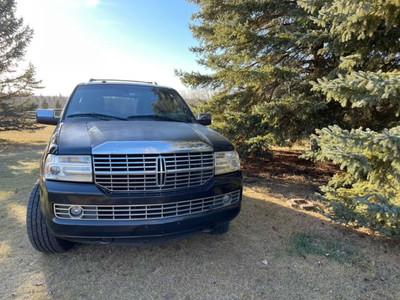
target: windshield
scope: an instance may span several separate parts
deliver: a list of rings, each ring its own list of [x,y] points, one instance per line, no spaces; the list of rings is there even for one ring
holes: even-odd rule
[[[158,87],[121,84],[110,84],[104,85],[98,84],[92,85],[78,86],[69,102],[64,115],[66,119],[80,117],[107,120],[119,119],[126,120],[133,120],[137,119],[144,120],[148,119],[155,120],[186,122],[194,122],[195,120],[192,113],[187,105],[177,92],[171,89]]]

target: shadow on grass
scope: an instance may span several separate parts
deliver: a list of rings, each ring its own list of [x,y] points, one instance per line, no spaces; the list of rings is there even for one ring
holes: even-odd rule
[[[0,139],[0,154],[8,154],[10,150],[17,150],[21,151],[30,150],[39,151],[39,150],[43,151],[45,149],[47,142],[35,141],[28,143],[19,142],[2,139]]]
[[[9,142],[5,144],[0,144],[0,190],[13,190],[17,191],[23,188],[30,188],[37,179],[39,172],[38,170],[39,166],[40,158],[46,146],[46,143],[29,143]]]
[[[12,258],[2,266],[15,279],[7,287],[7,296],[12,292],[21,297],[30,289],[36,290],[37,296],[43,295],[55,299],[111,299],[156,298],[162,299],[283,298],[320,298],[329,297],[338,298],[383,297],[390,298],[400,282],[399,277],[393,277],[382,286],[382,281],[376,278],[389,278],[389,274],[399,274],[399,262],[395,260],[399,250],[398,244],[374,238],[361,238],[357,232],[345,229],[339,230],[316,217],[255,197],[244,197],[242,213],[232,223],[231,229],[227,234],[219,236],[200,234],[159,246],[143,246],[139,247],[90,245],[80,244],[67,253],[52,255],[38,253],[28,245],[24,226],[11,215],[6,213],[5,217],[10,226],[16,227],[12,234],[2,232],[1,237],[12,249]],[[345,260],[335,256],[336,250],[349,252]],[[24,274],[41,274],[43,279],[29,279]],[[351,283],[351,289],[344,285],[346,281]],[[293,248],[298,255],[292,255]],[[360,260],[360,255],[367,259]],[[14,196],[7,201],[13,201]]]
[[[302,151],[291,150],[293,151],[272,150],[273,158],[269,159],[249,159],[243,166],[243,171],[245,175],[252,177],[256,176],[256,177],[280,179],[286,179],[291,177],[302,178],[305,180],[322,184],[326,182],[336,173],[340,171],[338,167],[330,163],[324,162],[312,162],[312,161],[300,158]]]
[[[355,231],[332,225],[314,215],[307,214],[269,201],[264,198],[247,193],[243,200],[242,212],[231,224],[231,229],[227,234],[219,236],[200,234],[159,246],[128,247],[124,246],[78,245],[69,252],[64,254],[48,255],[36,252],[28,243],[23,216],[30,188],[37,179],[37,168],[30,168],[29,172],[21,171],[27,162],[39,159],[43,145],[30,145],[14,143],[24,151],[11,152],[0,164],[8,181],[2,180],[1,188],[7,190],[22,189],[15,193],[9,193],[0,200],[5,208],[0,213],[0,248],[1,276],[0,294],[6,297],[68,299],[231,299],[300,298],[399,298],[398,288],[400,281],[399,243],[361,235]],[[307,197],[315,191],[306,183],[297,183],[282,179],[269,179],[251,183],[254,188],[258,186],[261,193],[279,195],[285,200],[291,197]]]
[[[262,193],[276,195],[276,196],[288,199],[295,198],[313,198],[315,192],[319,191],[319,185],[315,183],[313,184],[309,182],[290,179],[282,179],[260,178],[252,178],[249,180],[245,180],[245,185],[250,188],[254,189]]]

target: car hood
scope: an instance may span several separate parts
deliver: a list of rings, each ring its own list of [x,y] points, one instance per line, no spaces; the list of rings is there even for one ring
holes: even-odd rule
[[[106,145],[113,145],[112,149],[116,149],[116,145],[120,145],[119,153],[128,153],[133,149],[140,149],[135,146],[150,145],[164,143],[164,145],[181,143],[183,142],[189,146],[195,144],[202,144],[207,148],[212,147],[214,151],[229,151],[234,149],[231,143],[224,137],[215,131],[198,124],[188,123],[157,121],[111,121],[92,121],[80,122],[78,121],[61,123],[59,128],[55,132],[57,144],[57,150],[58,154],[92,154],[94,150],[108,151]]]

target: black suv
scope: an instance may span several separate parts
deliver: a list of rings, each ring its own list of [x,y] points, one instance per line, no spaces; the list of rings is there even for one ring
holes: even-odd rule
[[[215,233],[225,233],[229,227],[229,222],[237,216],[240,210],[242,193],[242,177],[238,155],[231,143],[218,133],[204,126],[211,124],[211,115],[201,113],[196,119],[186,103],[175,90],[155,84],[133,81],[92,79],[87,83],[79,84],[72,93],[60,117],[54,117],[54,110],[37,110],[37,123],[57,125],[40,163],[40,176],[30,195],[27,212],[27,228],[29,239],[33,247],[42,252],[62,252],[71,248],[75,242],[102,243],[129,243],[138,244],[161,242],[200,231]]]

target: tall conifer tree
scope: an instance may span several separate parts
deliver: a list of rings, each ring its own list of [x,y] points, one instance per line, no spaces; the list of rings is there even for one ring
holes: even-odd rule
[[[335,220],[357,226],[367,226],[389,236],[400,236],[400,75],[400,2],[392,0],[373,0],[351,1],[339,0],[329,1],[312,0],[300,2],[309,13],[317,12],[318,16],[313,20],[329,34],[331,41],[320,52],[332,52],[340,56],[340,63],[337,71],[312,82],[312,90],[325,96],[328,101],[334,101],[365,113],[369,120],[367,127],[349,131],[334,125],[318,131],[314,138],[320,147],[320,151],[307,155],[316,159],[332,161],[341,165],[343,172],[334,176],[327,186],[322,187],[323,193],[319,196],[330,204],[329,216]],[[377,130],[388,127],[380,132],[370,130],[370,128]]]
[[[216,92],[212,98],[204,103],[202,109],[213,113],[216,127],[235,142],[242,154],[265,155],[271,145],[286,143],[307,136],[317,128],[321,128],[314,137],[321,149],[307,157],[341,163],[344,172],[335,176],[323,190],[322,199],[328,201],[330,208],[329,214],[333,219],[358,226],[367,226],[388,235],[400,235],[399,206],[400,186],[400,3],[395,0],[237,0],[233,1],[193,0],[200,10],[193,17],[195,21],[191,28],[200,45],[191,49],[197,54],[199,63],[207,68],[207,73],[176,71],[184,83],[190,86],[213,88]]]
[[[354,126],[370,126],[370,114],[383,115],[387,122],[393,117],[386,117],[387,110],[378,111],[373,107],[363,110],[341,105],[337,102],[327,102],[324,95],[311,91],[311,83],[325,77],[334,76],[343,65],[340,53],[335,49],[326,49],[333,41],[327,26],[323,27],[315,21],[318,17],[318,10],[306,10],[297,1],[259,0],[218,1],[210,0],[193,0],[200,10],[193,16],[195,23],[190,26],[194,35],[199,41],[199,46],[190,49],[199,56],[198,62],[210,71],[205,74],[194,72],[176,71],[186,85],[194,87],[205,87],[215,89],[216,93],[202,108],[213,113],[216,128],[233,140],[243,155],[251,154],[264,155],[272,144],[289,144],[297,139],[306,137],[316,129],[335,123],[348,129]]]
[[[22,18],[17,18],[15,15],[16,6],[14,0],[0,0],[0,131],[11,130],[33,129],[36,128],[32,120],[29,119],[27,111],[36,107],[31,101],[25,101],[20,103],[16,102],[22,97],[26,97],[31,95],[33,90],[39,87],[40,82],[35,79],[35,73],[34,68],[31,64],[24,70],[20,70],[18,65],[23,59],[27,48],[33,35],[33,31],[28,26],[24,26]]]

